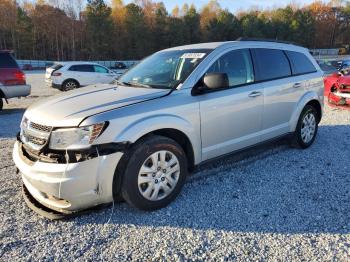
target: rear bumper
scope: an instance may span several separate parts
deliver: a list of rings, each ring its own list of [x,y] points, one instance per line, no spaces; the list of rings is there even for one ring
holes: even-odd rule
[[[6,99],[18,97],[25,97],[31,94],[31,86],[29,85],[17,85],[5,86],[1,85],[0,88],[0,89],[3,93],[4,94]]]
[[[52,79],[46,79],[45,82],[46,82],[46,86],[49,87],[57,89],[61,89],[61,85],[59,84],[54,83]]]

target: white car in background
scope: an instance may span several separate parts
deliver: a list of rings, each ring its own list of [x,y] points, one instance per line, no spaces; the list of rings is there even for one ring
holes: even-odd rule
[[[57,63],[50,67],[46,69],[45,80],[48,86],[59,89],[63,91],[67,91],[86,86],[96,84],[106,84],[110,83],[115,80],[118,76],[115,72],[101,65],[95,63],[85,62],[63,62],[61,63]]]

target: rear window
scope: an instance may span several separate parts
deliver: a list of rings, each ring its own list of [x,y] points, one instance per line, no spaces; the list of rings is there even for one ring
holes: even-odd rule
[[[11,54],[7,53],[0,53],[0,68],[18,68],[17,62],[15,60],[12,56]]]
[[[74,65],[70,67],[69,70],[70,71],[88,72],[95,72],[93,65]]]
[[[303,54],[298,52],[288,51],[286,52],[291,62],[293,75],[297,75],[311,73],[318,71],[316,69],[310,60]]]
[[[62,68],[64,66],[60,64],[54,64],[54,65],[49,68],[51,68],[55,70],[58,70]]]
[[[280,50],[272,49],[253,49],[254,64],[255,66],[257,77],[257,81],[271,80],[291,76],[291,70],[289,62],[284,52]]]

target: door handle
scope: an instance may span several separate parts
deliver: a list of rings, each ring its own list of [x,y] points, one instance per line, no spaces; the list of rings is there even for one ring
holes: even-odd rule
[[[293,88],[299,88],[303,85],[300,83],[295,83],[293,86]]]
[[[256,91],[252,92],[248,95],[248,96],[252,98],[257,97],[262,95],[262,92]]]

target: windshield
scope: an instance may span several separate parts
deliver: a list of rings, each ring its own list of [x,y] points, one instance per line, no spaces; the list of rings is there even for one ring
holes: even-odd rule
[[[209,54],[210,50],[197,49],[195,50],[186,50],[166,51],[155,54],[145,59],[140,63],[124,74],[117,82],[120,84],[137,87],[159,88],[164,89],[171,89],[176,88],[179,84],[184,82],[186,79],[204,58]]]

